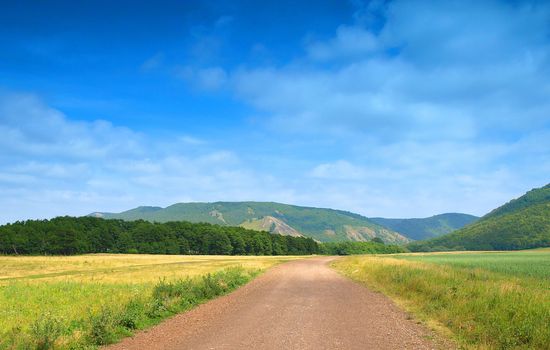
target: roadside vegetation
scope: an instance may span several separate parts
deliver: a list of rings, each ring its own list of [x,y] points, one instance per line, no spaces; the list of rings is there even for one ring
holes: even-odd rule
[[[227,293],[244,284],[262,271],[278,263],[298,258],[294,257],[262,257],[190,256],[100,254],[66,257],[0,257],[0,349],[93,349],[131,335],[133,331],[153,325],[170,316],[183,311],[217,296]]]
[[[512,252],[404,254],[385,256],[359,256],[347,257],[333,263],[334,268],[353,279],[389,296],[404,308],[432,326],[452,336],[462,347],[480,349],[549,349],[550,337],[550,248],[526,251]]]

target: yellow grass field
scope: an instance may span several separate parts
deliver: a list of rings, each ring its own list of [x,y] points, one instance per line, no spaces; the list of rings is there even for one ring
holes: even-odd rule
[[[161,278],[183,278],[206,274],[229,267],[240,266],[246,269],[266,269],[278,263],[304,257],[258,256],[197,256],[163,255],[113,254],[91,254],[76,256],[34,256],[30,257],[0,256],[0,286],[13,282],[40,283],[59,281],[69,281],[103,283],[130,284],[152,283],[157,282]]]
[[[252,276],[279,263],[304,257],[256,256],[203,256],[91,254],[78,256],[26,257],[0,256],[0,348],[25,348],[28,343],[37,344],[35,339],[43,330],[39,327],[48,327],[51,322],[63,328],[60,332],[68,339],[74,339],[74,333],[82,332],[79,325],[88,323],[87,319],[107,308],[114,309],[135,301],[141,301],[145,305],[151,297],[153,291],[161,282],[168,283],[202,276],[237,267]],[[65,348],[62,335],[56,342],[56,348]]]

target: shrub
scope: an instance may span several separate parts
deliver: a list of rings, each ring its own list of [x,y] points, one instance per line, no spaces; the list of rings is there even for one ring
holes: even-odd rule
[[[55,342],[62,334],[65,327],[61,319],[53,316],[49,313],[43,315],[32,324],[30,328],[31,335],[36,348],[40,350],[53,349],[55,346]]]
[[[116,340],[116,326],[120,320],[117,316],[114,310],[108,307],[103,306],[100,311],[96,314],[92,314],[89,318],[89,328],[88,337],[91,343],[95,345],[103,345],[111,343]]]
[[[138,329],[145,315],[145,307],[143,303],[137,300],[131,300],[126,306],[120,317],[118,321],[119,325],[129,330],[133,330]]]
[[[4,333],[0,334],[0,349],[29,349],[36,348],[35,342],[31,339],[31,336],[27,333],[23,332],[21,326],[17,326]]]

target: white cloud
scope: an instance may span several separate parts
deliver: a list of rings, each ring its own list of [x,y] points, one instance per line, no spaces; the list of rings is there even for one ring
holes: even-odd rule
[[[227,74],[222,68],[218,67],[213,67],[197,70],[196,75],[197,81],[200,87],[207,90],[212,90],[220,88],[226,82],[227,78]]]
[[[317,60],[324,61],[336,59],[351,59],[363,56],[377,53],[379,49],[379,42],[375,35],[370,32],[357,27],[349,26],[340,26],[337,30],[335,37],[327,42],[312,42],[307,48],[308,54],[312,59]]]
[[[188,135],[183,135],[185,136],[181,136],[180,139],[183,143],[191,145],[202,145],[206,143],[206,141],[199,138]]]
[[[246,148],[216,146],[224,142],[198,138],[183,131],[172,139],[158,140],[104,121],[86,122],[73,120],[31,95],[0,95],[0,197],[2,201],[0,221],[68,214],[83,214],[98,210],[123,210],[139,205],[168,205],[178,201],[267,200],[351,210],[370,216],[426,216],[449,211],[462,211],[480,215],[535,186],[547,184],[550,171],[550,79],[550,48],[547,43],[550,14],[546,3],[478,2],[373,1],[359,7],[353,25],[339,25],[331,39],[306,43],[302,57],[283,65],[265,65],[228,71],[216,64],[222,44],[219,30],[231,23],[231,18],[221,18],[209,28],[196,28],[189,51],[195,58],[193,65],[177,69],[177,74],[193,86],[209,92],[230,87],[237,98],[256,108],[255,127],[267,124],[260,139],[253,139],[245,125],[239,137]]]
[[[228,79],[227,73],[220,67],[196,68],[188,66],[184,67],[181,67],[176,70],[176,75],[180,78],[184,79],[195,87],[204,90],[216,90],[224,86]]]
[[[275,193],[264,198],[283,200],[286,190],[273,178],[258,173],[244,165],[234,152],[222,149],[214,149],[193,136],[183,136],[178,147],[166,147],[166,141],[158,141],[125,128],[117,127],[103,121],[87,122],[71,120],[57,110],[48,106],[35,96],[28,94],[12,94],[0,96],[0,128],[2,132],[0,159],[0,195],[1,200],[0,222],[32,218],[41,218],[59,215],[83,215],[95,211],[123,210],[140,205],[169,205],[179,201],[245,200],[263,198],[269,190]]]
[[[45,156],[54,155],[64,157],[90,158],[101,157],[112,154],[136,155],[142,152],[140,135],[128,129],[114,126],[107,121],[99,120],[92,122],[69,122],[63,113],[46,105],[34,95],[26,94],[5,94],[0,96],[0,132],[3,136],[0,140],[0,147],[5,151],[15,155],[20,154],[35,156]]]
[[[304,55],[285,65],[254,68],[242,67],[231,74],[231,82],[237,97],[256,108],[274,132],[289,137],[329,140],[341,145],[340,153],[319,160],[307,174],[313,183],[301,200],[352,209],[369,215],[420,216],[445,211],[463,211],[482,214],[530,188],[547,184],[550,164],[550,98],[550,47],[546,41],[550,27],[550,7],[544,3],[402,1],[382,2],[359,4],[354,25],[339,26],[332,39],[306,43]]]
[[[550,48],[546,41],[550,16],[550,7],[539,5],[528,6],[488,2],[434,2],[396,1],[384,6],[386,21],[381,30],[376,32],[360,24],[339,27],[333,38],[323,42],[308,43],[306,56],[283,67],[243,68],[232,74],[232,80],[237,96],[265,113],[278,129],[327,133],[342,132],[357,132],[395,141],[405,138],[420,140],[433,139],[477,139],[493,133],[511,133],[516,136],[548,126],[550,82],[547,78],[550,59]],[[330,66],[316,64],[318,60],[331,60]]]
[[[120,211],[140,205],[169,205],[178,201],[255,200],[268,200],[307,205],[347,209],[371,216],[426,216],[445,211],[464,211],[481,214],[527,189],[524,183],[538,183],[550,170],[550,163],[546,149],[539,146],[549,139],[546,131],[513,143],[474,145],[464,141],[440,141],[428,143],[413,141],[405,141],[381,145],[371,139],[355,139],[347,151],[350,158],[322,162],[303,172],[291,165],[300,162],[302,155],[298,154],[293,159],[279,160],[276,165],[259,170],[258,164],[253,164],[232,150],[214,149],[207,143],[183,142],[172,148],[126,129],[106,124],[73,121],[29,95],[18,97],[3,98],[1,110],[17,111],[34,123],[18,123],[14,113],[0,119],[0,127],[11,130],[26,146],[14,146],[0,155],[0,193],[1,203],[0,222],[20,219],[49,217],[59,215],[81,215],[96,211]],[[55,126],[65,140],[86,139],[78,151],[65,149],[57,137],[50,137],[47,131],[35,127],[36,123]],[[526,163],[506,162],[507,166],[495,166],[495,159],[520,156]],[[128,150],[117,151],[122,138],[130,142],[139,152]],[[526,149],[533,149],[529,157],[525,157]],[[534,163],[540,173],[533,172]],[[96,152],[97,147],[108,151]]]
[[[165,56],[164,58],[164,53],[161,52],[160,51],[143,62],[140,68],[141,72],[148,72],[156,69],[160,67],[163,63]]]
[[[458,169],[448,169],[446,165],[421,167],[429,164],[421,160],[412,166],[389,162],[368,167],[361,165],[341,161],[329,164],[322,164],[314,169],[315,174],[310,181],[307,196],[298,196],[299,200],[319,206],[334,207],[334,203],[338,203],[338,208],[343,208],[370,216],[401,217],[424,217],[446,212],[465,212],[479,215],[483,215],[496,206],[522,194],[527,190],[523,173],[518,173],[513,169],[487,169],[473,172],[467,167],[458,165]],[[526,182],[539,186],[545,183],[531,179]],[[350,176],[340,176],[339,171],[346,171],[351,169]]]
[[[310,176],[317,178],[328,179],[355,180],[360,180],[365,178],[367,174],[367,170],[355,165],[354,165],[347,161],[343,160],[339,160],[331,163],[326,163],[320,164],[313,168],[310,174]]]

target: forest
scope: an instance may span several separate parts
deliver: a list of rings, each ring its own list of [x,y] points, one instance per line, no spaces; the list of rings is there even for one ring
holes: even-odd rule
[[[46,220],[28,220],[0,226],[0,254],[19,255],[71,255],[91,253],[136,253],[147,254],[224,255],[302,255],[319,253],[320,245],[311,238],[286,236],[264,232],[249,230],[239,227],[222,226],[205,223],[192,223],[183,221],[162,223],[153,223],[142,220],[132,221],[112,220],[90,217],[73,217],[65,216]]]

